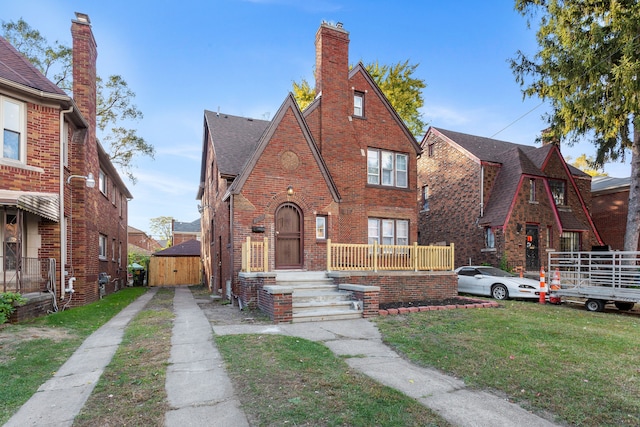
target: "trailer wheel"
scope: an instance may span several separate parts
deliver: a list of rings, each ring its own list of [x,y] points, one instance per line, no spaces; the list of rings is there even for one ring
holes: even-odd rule
[[[604,301],[597,299],[590,299],[585,302],[585,307],[588,311],[595,312],[600,312],[604,311],[605,304]]]
[[[628,302],[616,301],[614,303],[617,309],[623,311],[627,311],[632,310],[635,304],[632,302]]]

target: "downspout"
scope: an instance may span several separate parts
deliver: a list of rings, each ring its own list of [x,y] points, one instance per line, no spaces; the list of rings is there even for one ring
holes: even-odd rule
[[[481,163],[480,185],[480,218],[483,218],[484,214],[484,174],[485,170],[484,168],[484,164]]]
[[[61,299],[64,299],[65,285],[64,276],[66,265],[65,261],[67,256],[66,251],[66,226],[64,213],[65,211],[65,195],[64,190],[65,186],[64,165],[64,115],[73,112],[74,109],[72,105],[69,109],[60,111],[60,134],[60,157],[59,161],[60,177],[59,181],[60,191],[60,200],[59,204],[60,210],[59,217],[60,231],[60,291]],[[55,284],[53,287],[54,297],[56,297]],[[70,149],[66,152],[69,153]]]
[[[234,204],[234,196],[232,192],[230,195],[229,222],[229,233],[231,244],[230,256],[231,282],[231,289],[228,296],[229,300],[233,302],[232,296],[233,292],[233,283],[235,267],[234,262],[234,257],[235,245],[233,229]]]

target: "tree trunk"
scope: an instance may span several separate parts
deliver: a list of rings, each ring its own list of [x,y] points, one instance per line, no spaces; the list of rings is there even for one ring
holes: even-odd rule
[[[640,118],[635,116],[633,122],[633,143],[631,149],[632,154],[631,159],[631,171],[627,220],[626,229],[624,239],[624,251],[637,251],[640,232]]]

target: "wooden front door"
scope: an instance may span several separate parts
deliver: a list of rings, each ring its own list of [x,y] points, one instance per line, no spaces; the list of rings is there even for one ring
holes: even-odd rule
[[[275,265],[276,269],[286,269],[301,268],[303,264],[303,242],[302,213],[298,207],[291,203],[285,203],[278,208],[275,217]]]

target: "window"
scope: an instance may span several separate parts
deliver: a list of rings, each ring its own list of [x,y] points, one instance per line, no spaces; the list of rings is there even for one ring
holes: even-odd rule
[[[549,179],[549,185],[553,198],[555,202],[556,206],[566,206],[566,188],[565,181],[561,180],[557,180]]]
[[[495,236],[493,231],[491,227],[485,227],[484,230],[485,248],[495,248]]]
[[[434,143],[430,143],[429,145],[428,143],[428,157],[433,157],[434,153]]]
[[[403,188],[408,188],[408,154],[397,153],[373,149],[368,149],[367,160],[367,183],[375,185],[392,186]]]
[[[104,235],[100,234],[99,237],[99,258],[102,259],[106,260],[107,256],[107,237]]]
[[[532,178],[529,181],[530,185],[529,190],[529,202],[536,202],[536,180]]]
[[[122,265],[122,242],[119,242],[118,245],[118,267],[121,267]]]
[[[551,226],[547,226],[546,233],[546,238],[547,248],[552,248],[553,246],[553,229]]]
[[[429,210],[429,189],[428,185],[424,185],[422,188],[422,210],[427,211]]]
[[[2,235],[3,244],[0,253],[0,257],[4,257],[4,263],[3,268],[5,271],[10,270],[16,270],[18,259],[22,255],[18,253],[18,217],[16,211],[5,211],[1,217],[0,215],[0,226],[3,226],[0,230],[0,235]]]
[[[327,223],[327,217],[325,216],[317,216],[316,219],[316,239],[323,240],[327,238],[327,231],[326,227]]]
[[[25,162],[25,137],[26,133],[25,128],[25,108],[24,103],[0,96],[0,127],[2,130],[0,137],[1,158],[22,162]]]
[[[368,221],[368,243],[372,244],[375,242],[386,245],[409,245],[409,220],[380,219],[376,218],[370,218]]]
[[[116,239],[112,239],[112,262],[115,262],[116,256]]]
[[[354,92],[354,111],[353,115],[357,117],[364,117],[364,93],[360,92]]]
[[[104,170],[100,169],[99,174],[99,188],[101,192],[105,195],[107,195],[107,183],[106,174],[102,171]]]
[[[560,236],[560,252],[576,252],[580,251],[580,233],[576,232],[563,232]]]

